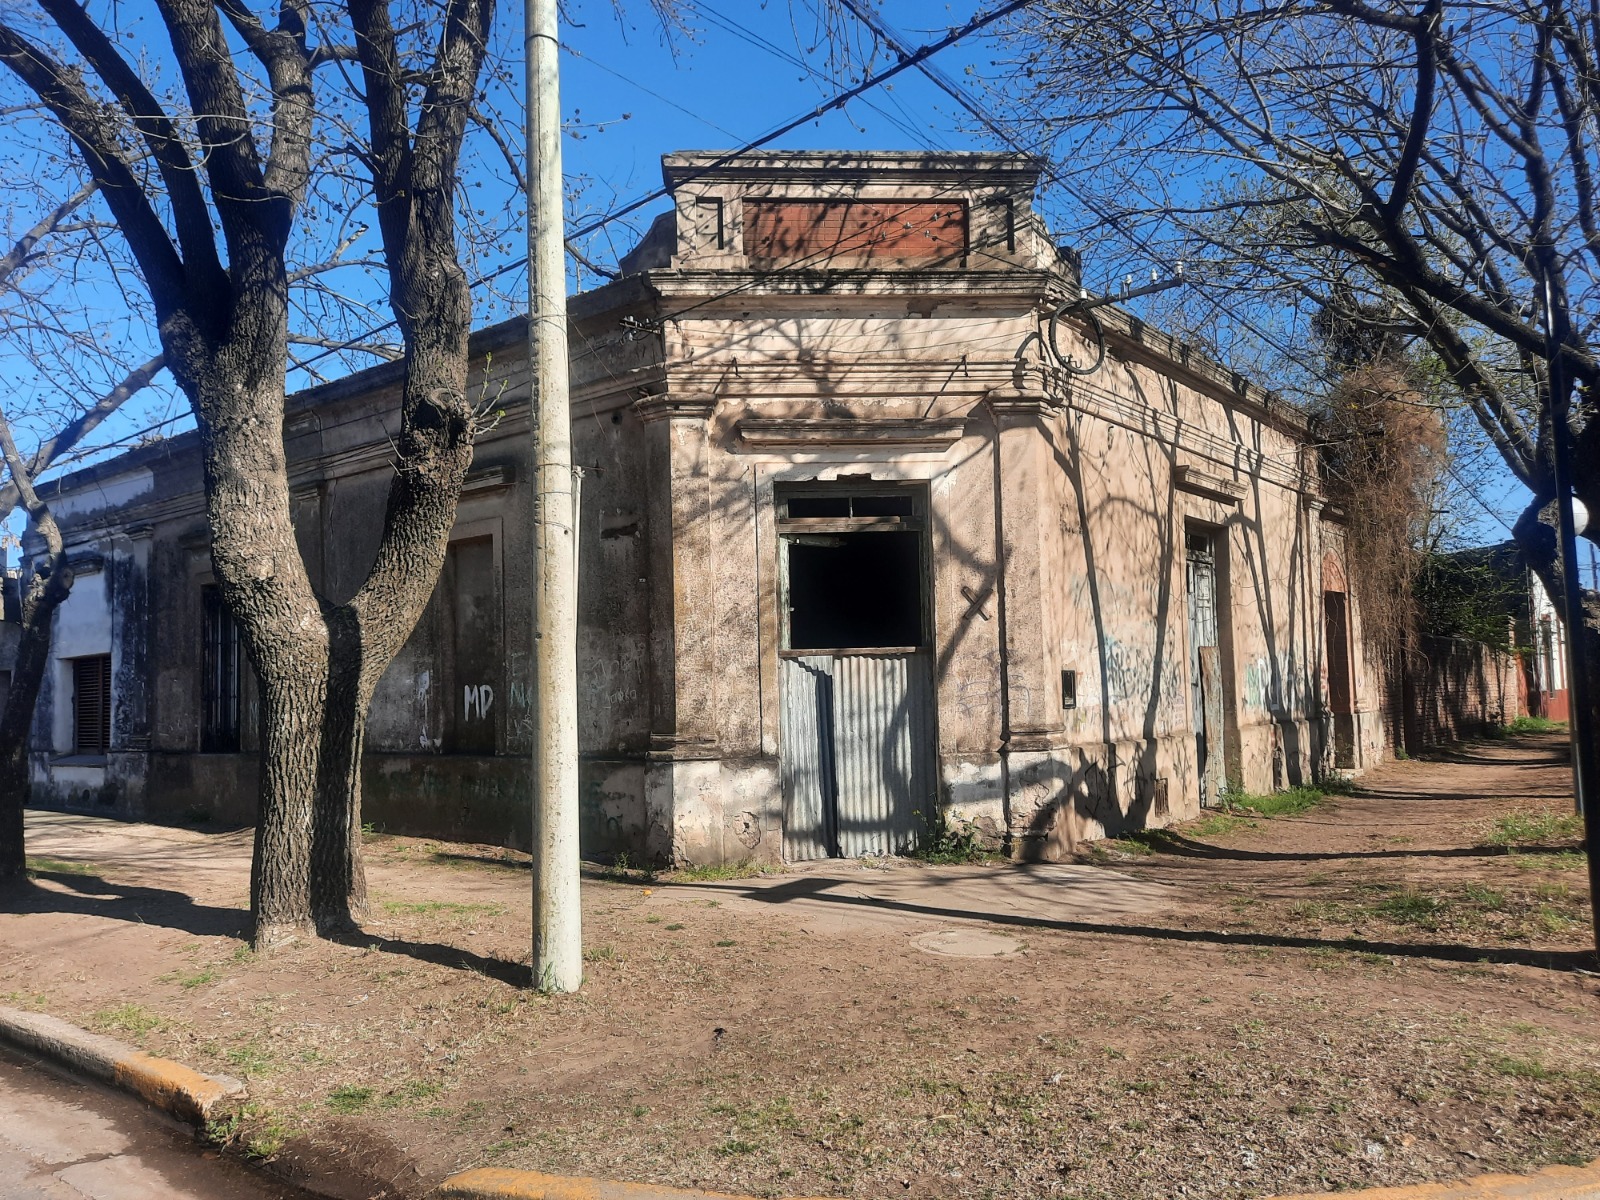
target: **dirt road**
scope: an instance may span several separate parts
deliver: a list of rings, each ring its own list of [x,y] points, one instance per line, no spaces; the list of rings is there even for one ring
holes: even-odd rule
[[[39,815],[29,823],[38,889],[0,919],[0,993],[206,1069],[247,1076],[256,1105],[242,1136],[257,1154],[292,1156],[330,1145],[411,1191],[467,1165],[516,1166],[766,1194],[1109,1197],[1254,1195],[1446,1178],[1600,1155],[1600,1014],[1585,921],[1587,898],[1559,738],[1533,737],[1471,747],[1437,761],[1396,763],[1297,818],[1214,816],[1164,837],[1099,845],[1084,863],[1047,869],[836,862],[769,878],[680,881],[594,876],[584,886],[588,982],[579,995],[544,999],[525,991],[530,924],[524,855],[380,836],[368,846],[375,908],[370,930],[346,944],[306,943],[260,959],[242,945],[249,837]]]

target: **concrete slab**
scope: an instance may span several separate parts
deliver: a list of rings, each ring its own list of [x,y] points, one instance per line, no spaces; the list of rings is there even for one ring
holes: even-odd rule
[[[924,952],[948,957],[969,958],[996,958],[1013,956],[1022,949],[1022,943],[1017,939],[979,929],[965,928],[922,934],[913,939],[913,945]]]
[[[662,895],[715,895],[736,910],[747,905],[752,915],[775,907],[803,921],[804,927],[820,933],[944,927],[953,922],[1028,924],[1041,921],[1091,921],[1102,923],[1172,911],[1182,904],[1181,892],[1165,885],[1136,880],[1113,870],[1087,865],[995,863],[935,866],[904,859],[834,860],[799,865],[781,874],[710,883],[664,885]]]

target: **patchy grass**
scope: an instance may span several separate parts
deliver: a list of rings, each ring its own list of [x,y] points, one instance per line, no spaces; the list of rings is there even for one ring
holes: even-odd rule
[[[96,917],[104,937],[63,948],[56,923],[5,920],[10,963],[0,963],[0,991],[50,989],[41,1006],[90,1026],[96,1010],[134,1000],[153,1007],[167,1025],[128,1042],[248,1080],[259,1105],[230,1138],[237,1152],[283,1160],[331,1126],[354,1149],[374,1134],[404,1145],[430,1179],[468,1162],[600,1176],[626,1160],[638,1178],[759,1195],[906,1195],[958,1190],[995,1200],[1188,1194],[1195,1200],[1407,1183],[1600,1155],[1600,1038],[1579,1018],[1567,960],[1585,950],[1583,876],[1534,864],[1583,864],[1567,843],[1486,849],[1480,840],[1498,814],[1560,808],[1565,775],[1543,739],[1526,738],[1476,762],[1419,762],[1398,773],[1409,799],[1390,800],[1381,774],[1357,805],[1335,800],[1302,818],[1271,819],[1257,810],[1193,813],[1244,831],[1199,848],[1184,825],[1104,843],[1113,870],[1170,887],[1182,903],[1126,920],[1057,921],[1027,931],[1026,955],[986,962],[906,952],[924,917],[831,923],[828,910],[718,898],[716,885],[659,889],[584,876],[588,979],[577,997],[538,997],[525,986],[527,870],[495,868],[497,850],[396,838],[373,851],[387,883],[373,900],[383,923],[411,929],[414,942],[459,948],[463,964],[311,938],[275,955],[252,955],[237,938]],[[36,851],[95,854],[131,883],[179,887],[178,872],[155,855],[143,867],[62,841]],[[227,889],[195,870],[195,905],[235,905],[247,891],[248,856],[238,853]],[[898,876],[993,875],[993,904],[1005,905],[1012,872],[899,864]],[[385,912],[381,901],[502,901],[501,915],[430,904]],[[187,991],[156,977],[216,968],[219,984]],[[1155,955],[1142,927],[1171,932]],[[873,859],[858,877],[871,888],[884,865]],[[1385,854],[1408,835],[1423,854]],[[504,965],[495,973],[472,969],[472,954]],[[781,1022],[762,1018],[787,997]]]
[[[634,864],[629,852],[623,851],[616,854],[611,863],[607,864],[601,863],[585,864],[587,870],[596,877],[622,883],[647,884],[656,882],[659,873],[655,867],[646,865],[640,866]]]
[[[668,882],[675,883],[711,882],[748,878],[768,873],[766,869],[748,861],[726,864],[711,864],[686,867],[666,873],[663,878]]]
[[[405,1107],[439,1095],[442,1089],[440,1084],[431,1080],[413,1078],[385,1093],[378,1101],[379,1108],[394,1109]]]
[[[28,856],[25,860],[25,870],[30,877],[40,874],[65,874],[79,876],[97,876],[100,872],[98,867],[92,864],[41,856]]]
[[[1501,732],[1508,734],[1521,734],[1559,732],[1567,732],[1567,723],[1536,716],[1524,715],[1500,727]]]
[[[1325,799],[1325,793],[1314,787],[1303,785],[1265,795],[1244,793],[1233,798],[1235,807],[1270,817],[1277,817],[1298,815],[1310,810]]]
[[[1519,1079],[1544,1081],[1553,1078],[1557,1073],[1552,1071],[1535,1058],[1519,1058],[1511,1056],[1502,1056],[1491,1060],[1490,1066],[1497,1073]]]
[[[101,1010],[95,1014],[95,1022],[104,1028],[140,1035],[162,1028],[167,1024],[164,1019],[135,1003],[126,1003]]]
[[[280,1153],[293,1132],[293,1126],[288,1120],[263,1105],[249,1104],[242,1110],[240,1126],[239,1139],[247,1157],[259,1160],[268,1160]]]
[[[1408,888],[1388,897],[1371,908],[1373,912],[1399,924],[1417,925],[1429,929],[1437,928],[1439,916],[1445,907],[1445,902],[1436,895]]]
[[[1227,812],[1217,812],[1187,825],[1182,829],[1185,834],[1196,837],[1211,837],[1227,835],[1244,829],[1257,828],[1256,822],[1246,817]]]
[[[158,977],[157,982],[176,983],[181,987],[188,990],[214,983],[219,977],[219,972],[214,968],[208,967],[193,971],[180,970],[167,973]]]
[[[975,823],[958,819],[953,821],[942,809],[936,809],[931,820],[919,811],[916,815],[924,824],[923,837],[911,856],[936,865],[948,865],[991,861],[1002,856],[998,847],[990,844]]]
[[[364,1111],[373,1102],[374,1092],[370,1087],[347,1085],[342,1085],[329,1093],[326,1099],[327,1107],[337,1114],[350,1115]]]
[[[1586,866],[1586,855],[1582,850],[1559,851],[1548,853],[1524,853],[1512,847],[1508,856],[1509,863],[1521,871],[1560,871],[1580,869]]]
[[[1225,789],[1221,795],[1221,807],[1224,812],[1240,811],[1265,817],[1283,817],[1299,815],[1314,808],[1330,795],[1347,795],[1356,793],[1355,785],[1340,777],[1331,777],[1316,785],[1304,784],[1267,794],[1256,794],[1233,788]]]
[[[505,905],[496,903],[463,903],[443,901],[409,902],[388,901],[382,904],[383,911],[392,915],[476,915],[499,916],[505,912]]]
[[[240,1045],[231,1047],[223,1051],[222,1056],[231,1067],[249,1076],[261,1076],[271,1071],[274,1065],[274,1054],[253,1038]]]
[[[1481,884],[1469,884],[1463,890],[1463,894],[1468,900],[1484,909],[1496,912],[1505,911],[1508,905],[1508,897],[1504,891]]]
[[[1544,810],[1524,810],[1503,815],[1494,821],[1486,836],[1486,844],[1499,846],[1544,845],[1581,838],[1583,831],[1583,817],[1573,813],[1561,813]]]

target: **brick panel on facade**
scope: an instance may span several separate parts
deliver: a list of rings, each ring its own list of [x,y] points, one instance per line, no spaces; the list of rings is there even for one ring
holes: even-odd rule
[[[846,201],[749,200],[745,202],[745,251],[753,266],[783,265],[822,268],[895,263],[924,265],[964,259],[968,247],[966,204],[954,201]]]

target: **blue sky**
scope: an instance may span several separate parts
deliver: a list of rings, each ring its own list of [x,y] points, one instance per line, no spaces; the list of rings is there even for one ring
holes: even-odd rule
[[[564,142],[566,173],[577,194],[569,219],[581,220],[612,209],[660,186],[660,155],[681,149],[722,149],[745,143],[817,106],[861,77],[842,78],[828,53],[812,0],[680,0],[690,30],[667,36],[643,0],[571,0],[563,29],[562,100],[569,135]],[[795,149],[995,149],[1002,144],[914,69],[838,111],[807,123],[772,145]],[[880,0],[876,11],[912,45],[934,41],[992,3]],[[95,444],[121,443],[152,428],[167,434],[187,428],[186,405],[169,384],[151,390],[96,434]],[[993,43],[981,36],[941,52],[934,65],[976,97],[995,70]],[[1103,285],[1129,270],[1142,273],[1151,263],[1110,257],[1112,250],[1090,236],[1080,240],[1089,286]],[[667,202],[659,201],[599,236],[591,246],[599,258],[616,258]],[[1509,518],[1520,505],[1519,492],[1493,467],[1476,491],[1500,516]],[[1492,541],[1507,536],[1499,520],[1468,499],[1462,507],[1471,540]],[[499,298],[484,292],[479,308],[480,322],[504,316],[525,285],[513,266]],[[508,228],[503,252],[478,258],[473,267],[480,274],[516,260],[522,234]],[[506,51],[519,54],[520,4],[502,11],[498,40]],[[520,101],[521,66],[509,64],[507,87],[491,87],[492,98],[507,110]],[[1047,188],[1040,207],[1075,226],[1070,199]],[[365,286],[383,319],[381,276],[374,274]],[[144,0],[123,1],[122,18],[135,20]],[[863,30],[846,22],[859,48],[873,44]],[[489,187],[490,206],[503,202],[514,216],[515,204]],[[520,146],[520,128],[510,128],[506,140]],[[880,69],[890,62],[880,50],[873,67]],[[303,386],[310,378],[301,372],[290,383]]]

